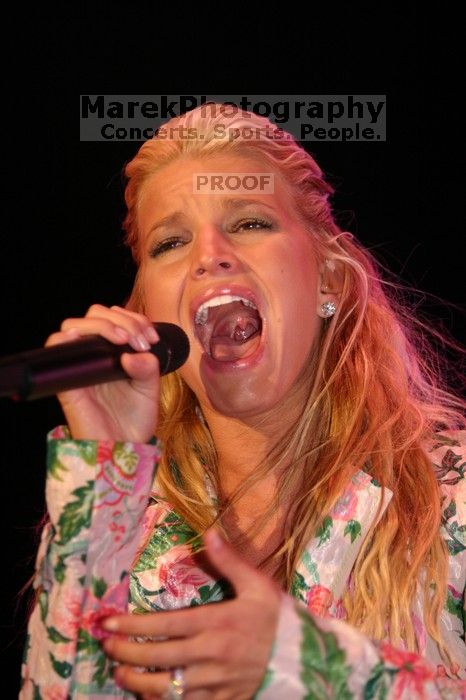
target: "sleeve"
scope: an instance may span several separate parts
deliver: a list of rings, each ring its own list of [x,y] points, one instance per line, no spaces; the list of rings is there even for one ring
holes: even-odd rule
[[[308,612],[303,605],[290,596],[283,594],[276,639],[264,682],[255,697],[259,700],[274,700],[278,698],[316,700],[331,698],[342,700],[362,699],[367,700],[466,700],[466,681],[437,677],[433,668],[426,660],[414,653],[399,650],[384,642],[373,642],[355,628],[341,620],[317,617]]]
[[[19,700],[30,700],[98,697],[102,699],[135,697],[115,685],[112,676],[112,663],[104,654],[98,641],[105,635],[99,625],[99,620],[110,614],[127,611],[130,571],[142,531],[143,518],[153,481],[155,468],[160,460],[162,443],[155,438],[151,444],[104,441],[72,440],[66,427],[60,426],[48,434],[46,496],[49,520],[43,531],[37,557],[34,585],[35,605],[29,621],[22,671],[22,686]]]
[[[458,679],[445,677],[445,667],[432,664],[425,657],[395,648],[386,642],[373,642],[354,627],[341,620],[314,616],[299,601],[283,593],[277,634],[268,669],[261,687],[256,695],[257,700],[327,698],[375,700],[421,700],[466,700],[466,680],[461,680],[466,672],[465,619],[464,603],[466,568],[466,431],[438,434],[429,449],[443,498],[442,531],[449,554],[449,569],[446,607],[441,613],[440,622],[445,639],[457,658]]]

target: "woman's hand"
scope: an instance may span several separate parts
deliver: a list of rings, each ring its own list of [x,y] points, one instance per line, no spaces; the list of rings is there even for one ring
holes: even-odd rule
[[[145,316],[117,306],[107,307],[96,304],[90,307],[84,318],[66,319],[61,326],[61,331],[50,335],[45,344],[49,346],[72,341],[87,335],[99,335],[118,345],[130,344],[138,353],[122,353],[121,366],[131,378],[63,392],[58,395],[69,428],[74,439],[86,439],[146,442],[155,432],[158,418],[159,400],[159,360],[151,353],[144,351],[159,340],[151,322]]]
[[[281,593],[275,583],[242,559],[231,546],[221,540],[216,532],[211,529],[204,538],[210,561],[222,577],[227,578],[235,588],[236,596],[234,600],[175,611],[150,613],[143,615],[124,615],[107,618],[102,627],[119,633],[104,640],[103,645],[106,653],[122,664],[115,670],[115,680],[124,688],[147,698],[162,698],[169,688],[171,676],[170,671],[142,672],[135,667],[182,668],[185,685],[183,697],[187,700],[250,700],[258,690],[264,678],[277,628]],[[167,637],[165,641],[137,642],[128,640],[120,635]]]

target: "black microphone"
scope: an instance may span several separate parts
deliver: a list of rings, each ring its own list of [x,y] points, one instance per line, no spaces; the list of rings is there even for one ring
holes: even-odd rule
[[[127,378],[128,376],[121,366],[120,357],[125,352],[133,353],[138,352],[128,344],[116,345],[100,336],[93,335],[83,337],[77,340],[49,347],[44,347],[0,358],[0,397],[9,396],[17,400],[34,399],[46,397],[67,390]],[[158,322],[153,324],[159,336],[159,342],[151,346],[150,351],[158,357],[161,376],[179,368],[187,359],[190,349],[188,337],[180,327],[171,323]]]

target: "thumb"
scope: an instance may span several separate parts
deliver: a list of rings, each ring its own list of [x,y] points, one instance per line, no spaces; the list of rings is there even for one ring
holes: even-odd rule
[[[260,589],[263,594],[264,575],[244,560],[244,558],[238,554],[232,546],[224,540],[215,528],[210,528],[204,535],[203,540],[206,547],[206,553],[210,561],[222,576],[228,580],[233,586],[238,596],[245,591],[250,593]]]
[[[123,353],[121,357],[121,364],[123,368],[132,379],[135,380],[144,381],[158,376],[159,370],[158,360],[156,356],[151,353],[143,352],[139,352],[135,353]]]

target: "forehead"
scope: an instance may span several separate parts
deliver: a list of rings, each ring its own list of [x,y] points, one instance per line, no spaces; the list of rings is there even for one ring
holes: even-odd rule
[[[225,201],[232,200],[261,202],[285,215],[287,211],[295,218],[296,212],[291,213],[291,193],[290,188],[278,171],[260,158],[229,154],[197,158],[183,156],[170,163],[148,178],[141,190],[139,199],[138,214],[142,231],[153,217],[165,217],[180,207],[188,214],[206,209],[219,211],[225,209]]]

